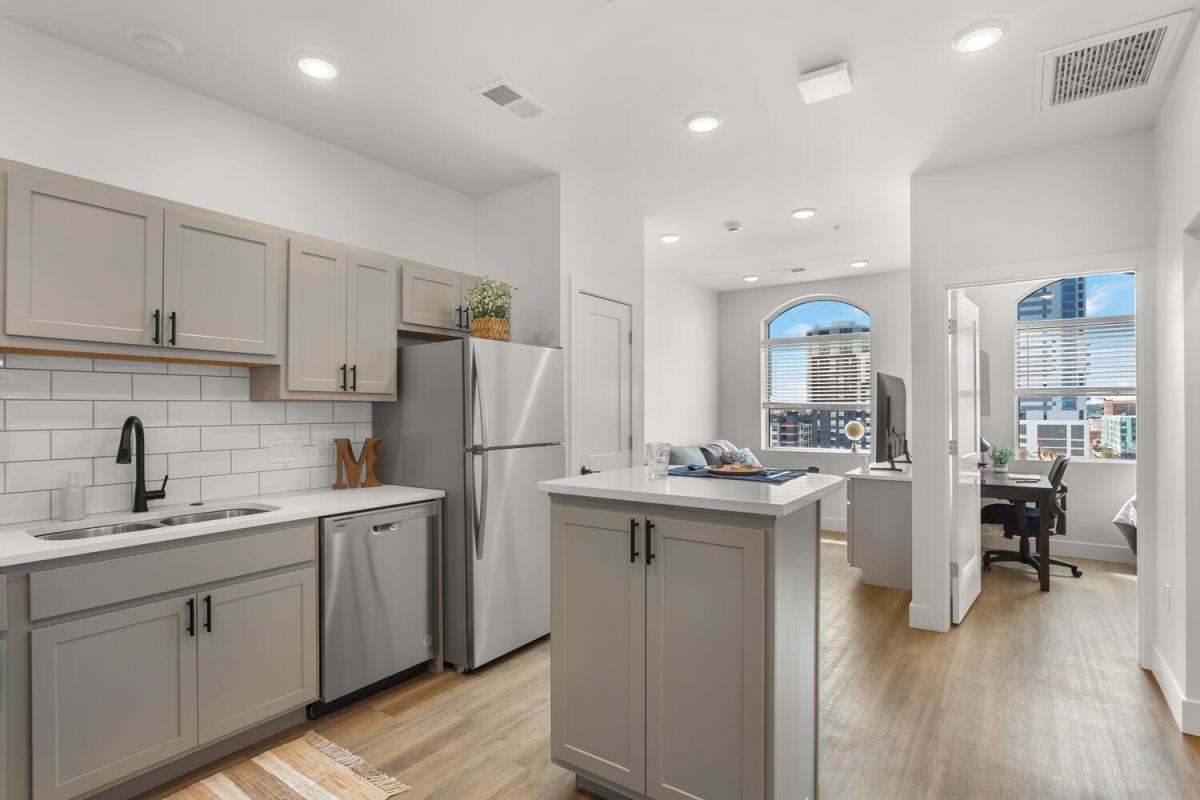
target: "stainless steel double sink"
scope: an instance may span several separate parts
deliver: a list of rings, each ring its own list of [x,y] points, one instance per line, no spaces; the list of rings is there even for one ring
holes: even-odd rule
[[[254,515],[278,509],[271,507],[235,507],[223,509],[174,515],[153,520],[118,523],[36,534],[36,538],[51,541],[76,540],[149,530],[175,526]]]

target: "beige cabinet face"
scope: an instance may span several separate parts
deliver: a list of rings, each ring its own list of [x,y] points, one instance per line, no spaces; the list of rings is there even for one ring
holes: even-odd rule
[[[197,743],[197,702],[196,639],[190,632],[189,594],[33,630],[31,634],[33,795],[38,800],[66,800],[193,748]]]
[[[654,557],[646,571],[646,794],[657,800],[694,800],[698,798],[742,798],[748,800],[764,797],[766,708],[765,703],[765,532],[761,529],[733,527],[653,515],[647,518]]]
[[[164,291],[163,311],[166,324],[164,340],[168,346],[214,351],[272,355],[278,352],[281,260],[282,238],[273,233],[190,214],[169,210],[165,212],[163,281]]]
[[[288,276],[288,326],[287,387],[294,391],[342,392],[348,369],[346,341],[347,273],[345,249],[320,243],[294,238],[289,241]]]
[[[317,592],[316,569],[311,567],[202,592],[198,597],[199,742],[205,743],[250,726],[316,699],[319,693],[317,662]]]
[[[402,321],[407,324],[453,329],[459,329],[463,320],[460,278],[460,274],[452,271],[413,262],[404,262],[402,269],[402,286],[401,291]]]
[[[616,512],[554,505],[552,513],[552,754],[557,758],[635,792],[642,793],[645,785],[645,573],[642,518]]]
[[[390,393],[394,391],[397,360],[396,282],[399,264],[393,259],[351,250],[349,257],[347,359],[351,366],[350,390],[359,393]]]
[[[6,307],[5,330],[6,334],[134,345],[155,345],[155,312],[162,308],[163,210],[120,190],[97,187],[83,182],[63,181],[10,171],[7,175]]]

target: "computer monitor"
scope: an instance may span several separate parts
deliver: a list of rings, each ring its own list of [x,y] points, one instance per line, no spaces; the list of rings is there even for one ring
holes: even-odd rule
[[[902,378],[877,371],[872,415],[872,470],[901,471],[895,465],[897,460],[911,464],[906,431],[906,388]]]

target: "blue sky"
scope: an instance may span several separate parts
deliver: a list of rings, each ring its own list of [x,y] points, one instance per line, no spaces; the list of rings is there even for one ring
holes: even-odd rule
[[[1085,289],[1088,317],[1130,315],[1135,313],[1135,282],[1133,274],[1123,273],[1086,276],[1085,281]]]
[[[869,326],[869,316],[862,310],[847,303],[831,300],[818,300],[801,304],[786,311],[770,323],[768,338],[788,338],[804,336],[813,328],[833,322],[847,320]]]

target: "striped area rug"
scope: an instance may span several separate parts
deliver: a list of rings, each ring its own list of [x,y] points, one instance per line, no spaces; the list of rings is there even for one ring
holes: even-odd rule
[[[167,800],[387,800],[408,791],[409,787],[389,776],[372,768],[358,756],[311,732],[303,737],[279,746],[195,783],[170,796]]]

